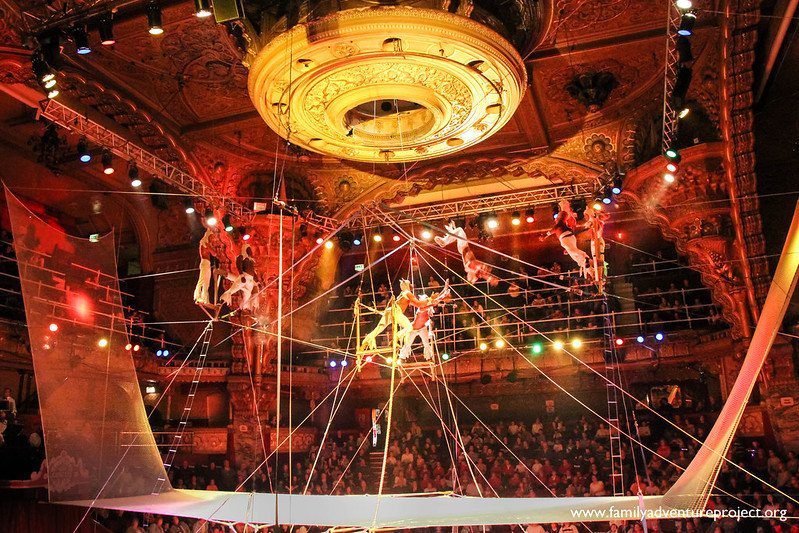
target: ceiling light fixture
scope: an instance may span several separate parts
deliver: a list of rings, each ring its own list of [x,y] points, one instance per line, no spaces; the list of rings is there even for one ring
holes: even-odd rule
[[[104,149],[102,153],[101,160],[102,165],[104,174],[108,175],[112,174],[116,171],[113,166],[113,155],[108,149]]]
[[[98,30],[102,46],[108,46],[115,44],[115,42],[113,27],[113,17],[112,12],[108,11],[101,14],[98,19]]]
[[[162,14],[160,5],[157,2],[153,1],[147,5],[146,10],[149,28],[148,31],[151,35],[160,35],[164,33],[162,21]]]
[[[210,0],[194,0],[195,12],[195,16],[199,18],[206,18],[212,16],[211,5]]]

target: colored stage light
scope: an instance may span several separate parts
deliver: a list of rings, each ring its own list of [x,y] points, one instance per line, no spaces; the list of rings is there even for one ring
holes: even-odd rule
[[[665,336],[662,332],[659,332],[655,334],[655,339],[660,342],[660,341],[664,340]]]
[[[448,353],[444,352],[441,357],[442,357],[442,360],[449,360],[450,356]]]
[[[553,342],[553,347],[554,349],[559,351],[563,349],[564,347],[564,343],[562,342],[563,341],[557,340]]]
[[[576,349],[578,349],[582,347],[583,343],[582,339],[576,338],[571,341],[571,346]]]
[[[133,350],[134,352],[138,352],[140,349],[140,345],[138,344],[134,344],[133,346]]]
[[[101,159],[102,164],[103,168],[103,172],[107,175],[113,174],[115,170],[113,166],[113,156],[111,152],[107,149],[105,149],[102,154]]]
[[[323,244],[324,240],[322,237],[320,237],[316,239],[316,243],[319,245]]]
[[[675,4],[678,9],[683,10],[691,9],[693,4],[691,0],[676,0]]]
[[[163,356],[163,351],[162,349],[158,349],[156,352],[156,356],[160,357]]]
[[[515,210],[512,214],[511,224],[514,226],[519,226],[521,223],[520,212]]]
[[[115,39],[113,33],[113,16],[111,12],[107,11],[99,16],[97,25],[102,45],[107,46],[115,44]]]
[[[90,300],[84,295],[80,293],[68,293],[68,303],[73,313],[80,321],[87,322],[92,318],[93,308]]]
[[[329,240],[324,243],[325,248],[328,249],[328,250],[333,248],[334,244],[332,241]]]
[[[378,234],[374,234],[373,237],[374,242],[382,242],[382,235]]]
[[[645,339],[645,337],[641,335],[638,335],[636,339],[638,343],[644,343]]]
[[[697,16],[695,11],[691,10],[684,13],[681,18],[679,27],[677,33],[681,36],[689,36],[693,34],[693,30],[696,20]]]
[[[81,138],[78,142],[76,147],[78,152],[79,160],[83,163],[87,163],[91,161],[92,157],[88,147],[88,142],[85,138]]]
[[[194,0],[195,16],[199,18],[206,18],[212,16],[211,5],[210,0]]]
[[[679,111],[678,116],[680,119],[684,118],[690,114],[690,108],[686,107]]]
[[[394,236],[393,234],[392,240],[395,242],[399,242],[401,240],[400,236],[395,234]]]
[[[620,346],[619,347],[624,345],[624,339],[620,338],[616,338],[615,341],[616,346]]]
[[[331,368],[335,368],[337,366],[337,362],[334,360],[330,360],[329,363],[329,365]]]
[[[148,394],[154,394],[158,391],[157,390],[155,385],[146,385],[145,388],[145,393]]]
[[[531,208],[526,211],[526,219],[525,219],[527,223],[534,223],[535,221],[535,208]]]
[[[373,357],[372,355],[368,355],[365,358],[365,360],[367,363],[371,363],[373,361]]]
[[[168,349],[164,349],[163,352],[163,356],[165,357],[169,356],[170,353]]]
[[[674,174],[670,173],[665,173],[663,176],[664,181],[667,183],[672,183],[675,181],[675,177]]]
[[[76,48],[76,52],[80,55],[85,55],[91,53],[91,48],[89,44],[88,34],[85,25],[78,24],[73,28],[72,33],[73,38]]]
[[[345,359],[343,359],[340,364],[341,367],[346,367],[348,365],[348,361]]]
[[[678,169],[678,167],[676,163],[670,162],[666,164],[666,170],[670,173],[675,173]]]
[[[482,351],[486,351],[488,348],[488,344],[484,342],[481,342],[479,345],[479,349]]]
[[[127,343],[125,347],[126,352],[127,351],[131,351],[133,346],[131,343]]]
[[[229,233],[234,231],[235,227],[234,229],[230,215],[224,215],[223,218],[223,223],[225,231]]]
[[[429,240],[433,237],[432,232],[426,229],[421,232],[421,237],[425,240]]]
[[[532,345],[532,353],[537,355],[542,353],[543,349],[543,345],[537,342]]]
[[[251,239],[251,234],[245,230],[243,230],[242,233],[242,240],[247,241]]]
[[[357,246],[361,245],[361,241],[359,237],[358,239],[357,237],[353,239],[353,245]]]
[[[148,21],[148,32],[152,35],[160,35],[164,33],[161,9],[160,5],[157,2],[153,1],[146,6],[146,13]]]
[[[51,323],[48,328],[50,332],[57,332],[59,328],[58,324],[54,323]]]
[[[677,149],[673,148],[669,148],[664,152],[664,156],[667,160],[675,162],[679,162],[681,158],[681,157]]]
[[[129,176],[131,186],[135,188],[139,187],[143,184],[139,176],[139,170],[135,163],[130,162],[128,170],[128,178]]]
[[[109,342],[108,339],[104,338],[102,338],[98,340],[98,343],[97,343],[100,348],[104,348],[108,346]]]
[[[218,221],[212,209],[208,208],[210,209],[206,209],[205,214],[205,220],[207,225],[212,227],[217,225]]]
[[[494,344],[495,348],[500,349],[504,348],[506,343],[505,342],[503,339],[497,339]]]
[[[492,214],[487,220],[486,223],[488,228],[492,230],[497,229],[499,226],[499,221],[496,215]]]

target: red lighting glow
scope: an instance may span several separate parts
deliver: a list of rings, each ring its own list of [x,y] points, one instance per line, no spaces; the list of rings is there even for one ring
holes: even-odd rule
[[[83,294],[79,293],[68,293],[68,302],[72,310],[73,315],[79,320],[83,322],[90,322],[93,314],[93,307],[90,299]]]
[[[58,324],[54,323],[51,323],[49,326],[49,331],[54,332],[54,333],[58,331],[59,327]]]
[[[624,339],[620,338],[616,338],[615,341],[616,346],[623,346],[624,342]]]
[[[534,216],[527,216],[526,218],[526,222],[529,223],[533,223],[535,221]]]
[[[393,241],[395,242],[399,242],[400,240],[400,236],[398,235],[394,235],[392,238]]]

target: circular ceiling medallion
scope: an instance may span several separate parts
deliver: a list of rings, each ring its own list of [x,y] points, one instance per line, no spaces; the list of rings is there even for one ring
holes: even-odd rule
[[[523,61],[512,45],[497,33],[475,21],[443,11],[405,7],[342,11],[295,27],[264,44],[250,64],[249,93],[263,119],[276,133],[309,150],[343,159],[371,162],[399,162],[433,158],[455,152],[479,143],[499,130],[514,113],[526,88],[526,71]]]

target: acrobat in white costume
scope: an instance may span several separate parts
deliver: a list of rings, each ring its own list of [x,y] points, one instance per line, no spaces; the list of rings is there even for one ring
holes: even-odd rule
[[[241,291],[242,297],[239,303],[239,309],[244,310],[253,310],[258,308],[258,298],[257,293],[253,298],[253,292],[257,285],[255,278],[255,266],[254,261],[250,255],[250,245],[244,244],[241,249],[241,253],[236,260],[236,264],[239,274],[228,273],[225,278],[231,281],[231,286],[222,295],[220,299],[230,307],[232,303],[232,295]]]
[[[566,252],[577,264],[580,270],[580,274],[586,277],[590,276],[593,277],[593,269],[591,268],[589,255],[578,247],[575,232],[577,224],[576,217],[568,200],[564,199],[559,201],[559,212],[553,226],[541,238],[542,240],[553,234],[557,236],[562,247]]]
[[[409,331],[404,332],[402,347],[400,353],[400,359],[406,359],[410,356],[413,343],[417,337],[421,340],[423,347],[424,358],[430,361],[433,357],[433,348],[431,340],[433,338],[432,323],[432,317],[435,308],[449,293],[448,283],[445,283],[445,287],[440,294],[435,295],[431,298],[423,294],[418,297],[412,297],[410,301],[417,309]],[[409,283],[405,281],[407,288],[403,293],[410,292]]]
[[[199,242],[200,270],[198,281],[194,293],[194,300],[196,303],[205,304],[209,303],[209,292],[212,272],[211,263],[211,245],[210,240],[213,234],[211,229],[207,228],[204,235]]]
[[[450,222],[445,228],[448,233],[444,236],[435,236],[435,242],[443,248],[447,246],[453,242],[457,242],[457,248],[462,257],[467,279],[470,283],[474,283],[480,280],[485,280],[492,286],[497,286],[499,279],[491,273],[491,267],[477,259],[471,248],[464,229],[456,226],[454,222]]]

